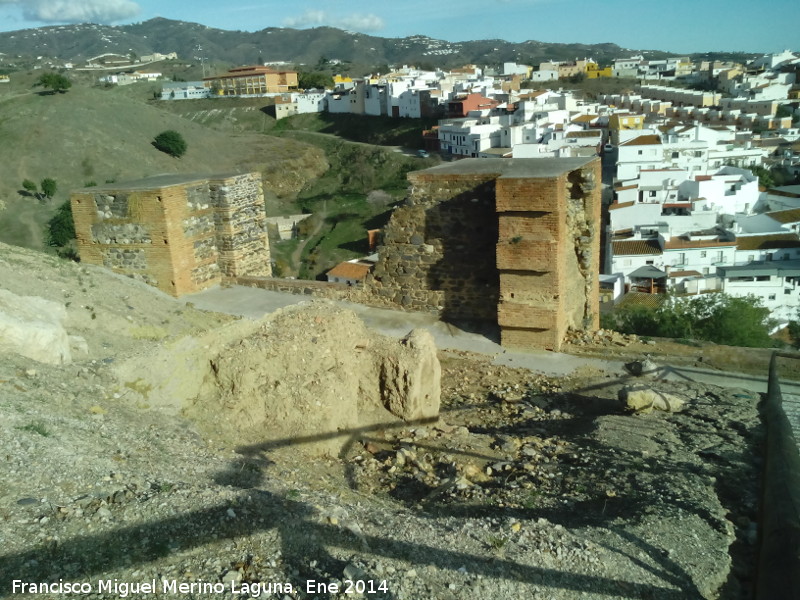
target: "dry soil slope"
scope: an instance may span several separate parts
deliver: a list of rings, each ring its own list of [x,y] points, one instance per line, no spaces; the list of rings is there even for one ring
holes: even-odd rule
[[[46,176],[56,179],[62,194],[90,181],[127,180],[165,173],[213,173],[256,169],[264,171],[267,185],[284,194],[291,194],[308,179],[325,171],[327,164],[319,150],[299,142],[252,134],[231,134],[212,130],[125,94],[110,90],[75,85],[66,94],[46,95],[31,93],[3,97],[0,118],[0,201],[16,198],[23,179],[28,178],[38,182]],[[180,160],[154,149],[151,143],[157,133],[172,128],[184,136],[189,149]]]

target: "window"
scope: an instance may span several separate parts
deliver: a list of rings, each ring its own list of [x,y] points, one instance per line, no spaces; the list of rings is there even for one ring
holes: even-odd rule
[[[700,257],[702,258],[706,258],[707,254],[708,253],[704,250],[700,252]]]
[[[792,290],[790,289],[784,289],[784,294],[787,295],[785,294],[790,294]]]
[[[642,155],[643,153],[643,151],[642,150],[638,150],[638,155]]]
[[[652,265],[654,264],[654,260],[647,260],[646,263],[648,265]]]
[[[671,158],[675,159],[679,158],[679,152],[675,151],[673,151],[671,155]]]
[[[703,156],[703,152],[701,151],[695,151],[694,154],[695,157],[701,157]]]
[[[768,296],[768,300],[774,301],[776,299],[776,295],[775,294],[771,294]]]
[[[650,191],[649,193],[649,197],[656,197],[656,191]]]

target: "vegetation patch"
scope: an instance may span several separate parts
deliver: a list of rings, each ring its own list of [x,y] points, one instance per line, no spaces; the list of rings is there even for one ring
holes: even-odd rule
[[[760,299],[753,296],[735,297],[722,293],[715,293],[689,297],[670,297],[657,308],[635,304],[619,307],[612,313],[603,316],[603,326],[624,333],[680,339],[688,344],[688,340],[704,340],[734,346],[757,347],[772,347],[776,343],[770,336],[770,330],[773,324],[769,309],[762,305]]]

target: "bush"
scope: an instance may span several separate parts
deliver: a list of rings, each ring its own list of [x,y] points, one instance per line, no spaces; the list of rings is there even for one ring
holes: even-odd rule
[[[48,245],[59,249],[58,254],[64,257],[77,260],[77,253],[74,248],[74,241],[76,236],[72,214],[70,201],[66,201],[58,209],[55,214],[47,223],[47,241]]]
[[[55,180],[51,178],[44,178],[40,184],[42,194],[48,198],[52,198],[55,194],[57,190],[57,184]]]
[[[182,135],[176,131],[172,130],[166,130],[157,135],[154,139],[153,144],[157,149],[174,157],[179,158],[187,151],[187,145]]]
[[[774,345],[769,333],[772,322],[769,311],[755,296],[735,297],[722,293],[715,293],[685,298],[670,298],[663,305],[656,309],[635,305],[618,309],[610,316],[609,322],[613,328],[624,333],[671,338],[704,340],[726,345],[752,347],[770,347]]]
[[[38,79],[34,85],[36,87],[43,87],[49,89],[54,93],[58,92],[60,93],[64,93],[72,86],[72,82],[66,77],[57,73],[43,73]]]

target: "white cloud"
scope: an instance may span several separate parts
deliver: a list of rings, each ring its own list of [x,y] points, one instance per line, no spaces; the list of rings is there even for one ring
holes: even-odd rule
[[[26,20],[60,23],[95,22],[100,23],[110,23],[136,16],[140,11],[140,6],[132,0],[0,0],[0,4],[6,4],[19,5]]]
[[[283,21],[284,26],[297,28],[313,26],[329,26],[352,30],[365,31],[377,31],[385,28],[385,22],[379,16],[372,14],[361,14],[357,13],[340,17],[335,16],[321,10],[308,10],[299,16],[287,18]]]

